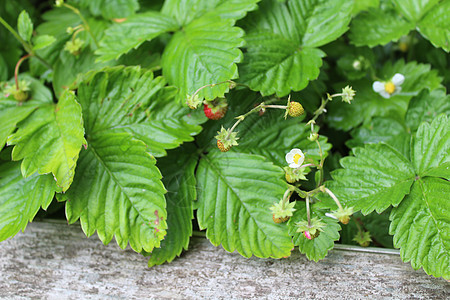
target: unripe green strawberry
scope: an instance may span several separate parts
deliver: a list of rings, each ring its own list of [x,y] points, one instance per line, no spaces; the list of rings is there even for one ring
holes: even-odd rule
[[[285,173],[285,178],[288,183],[295,183],[296,181],[297,180],[293,179],[291,175],[287,173]]]
[[[221,142],[223,141],[217,140],[217,146],[221,152],[227,152],[231,147],[232,146],[225,147],[223,143]]]
[[[29,92],[20,90],[15,93],[14,92],[14,97],[17,101],[22,102],[27,100],[29,96]]]
[[[289,216],[281,217],[275,217],[275,214],[273,214],[273,218],[272,216],[274,222],[278,224],[283,223],[289,220],[290,218]]]
[[[298,102],[290,102],[289,107],[289,116],[293,117],[297,117],[300,116],[304,113],[304,109],[302,105]]]

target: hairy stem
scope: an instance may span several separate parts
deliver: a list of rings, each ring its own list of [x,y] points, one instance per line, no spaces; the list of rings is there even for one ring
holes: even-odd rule
[[[22,63],[24,61],[32,55],[30,54],[28,54],[20,58],[15,67],[14,77],[15,79],[16,90],[20,90],[19,89],[18,75],[20,66]]]
[[[99,48],[99,45],[95,37],[92,32],[90,27],[87,21],[81,13],[80,10],[66,3],[64,3],[63,6],[71,10],[76,14],[78,15],[84,25],[85,29],[89,34],[93,40],[97,48]]]

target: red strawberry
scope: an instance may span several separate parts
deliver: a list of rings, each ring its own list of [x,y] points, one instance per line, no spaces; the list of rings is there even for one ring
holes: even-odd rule
[[[227,101],[226,98],[216,98],[216,99],[212,101],[208,101],[208,102],[204,104],[204,112],[206,117],[212,120],[218,120],[224,117],[227,111],[228,107]]]

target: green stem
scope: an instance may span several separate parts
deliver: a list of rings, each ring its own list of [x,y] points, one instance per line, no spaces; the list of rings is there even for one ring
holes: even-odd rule
[[[282,207],[283,211],[285,208],[285,204],[290,201],[289,200],[291,196],[293,191],[290,190],[292,189],[287,189],[284,194],[283,196]]]
[[[319,167],[318,169],[320,177],[319,182],[317,182],[316,188],[322,185],[324,177],[323,164],[324,166],[324,159],[322,149],[319,141],[316,138],[316,142],[319,148],[319,152],[321,160],[320,161]]]
[[[272,98],[268,100],[268,101],[260,103],[260,104],[252,109],[246,113],[235,118],[238,120],[233,124],[233,125],[229,131],[227,136],[226,139],[228,139],[233,131],[238,125],[241,122],[249,115],[260,110],[261,109],[265,107],[271,106],[272,105],[267,105],[267,103],[272,103],[279,100],[278,98]],[[284,106],[284,109],[286,109],[286,106]],[[278,108],[280,107],[276,107],[274,108]]]
[[[71,10],[76,14],[78,15],[84,25],[85,29],[89,34],[93,40],[97,48],[99,48],[99,45],[94,35],[93,34],[87,21],[83,16],[80,11],[80,10],[68,4],[65,3],[62,5]]]
[[[308,226],[311,227],[311,224],[310,209],[309,196],[306,196],[306,204],[307,216]]]
[[[41,57],[34,52],[31,45],[21,38],[19,34],[1,17],[0,18],[0,22],[7,30],[11,32],[16,39],[20,42],[28,54],[36,58],[44,64],[47,68],[51,70],[52,66],[46,61]]]
[[[0,22],[7,30],[11,32],[14,36],[22,45],[28,53],[32,53],[33,51],[31,46],[24,40],[23,40],[17,32],[1,17],[0,18]]]
[[[218,83],[208,84],[201,87],[196,90],[192,96],[192,99],[194,99],[197,94],[203,89],[209,87],[214,87],[214,86],[226,83],[232,83],[231,79],[226,81],[220,82]]]
[[[343,210],[343,208],[338,199],[334,194],[333,192],[332,192],[327,188],[323,186],[322,189],[324,191],[333,199],[339,208],[339,209]]]

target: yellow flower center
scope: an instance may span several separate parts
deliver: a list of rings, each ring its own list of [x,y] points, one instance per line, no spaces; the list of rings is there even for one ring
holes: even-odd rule
[[[293,158],[296,165],[297,163],[298,165],[298,161],[303,157],[299,154],[295,154]]]
[[[391,82],[387,82],[385,85],[385,91],[390,94],[393,94],[396,88],[394,84]]]

